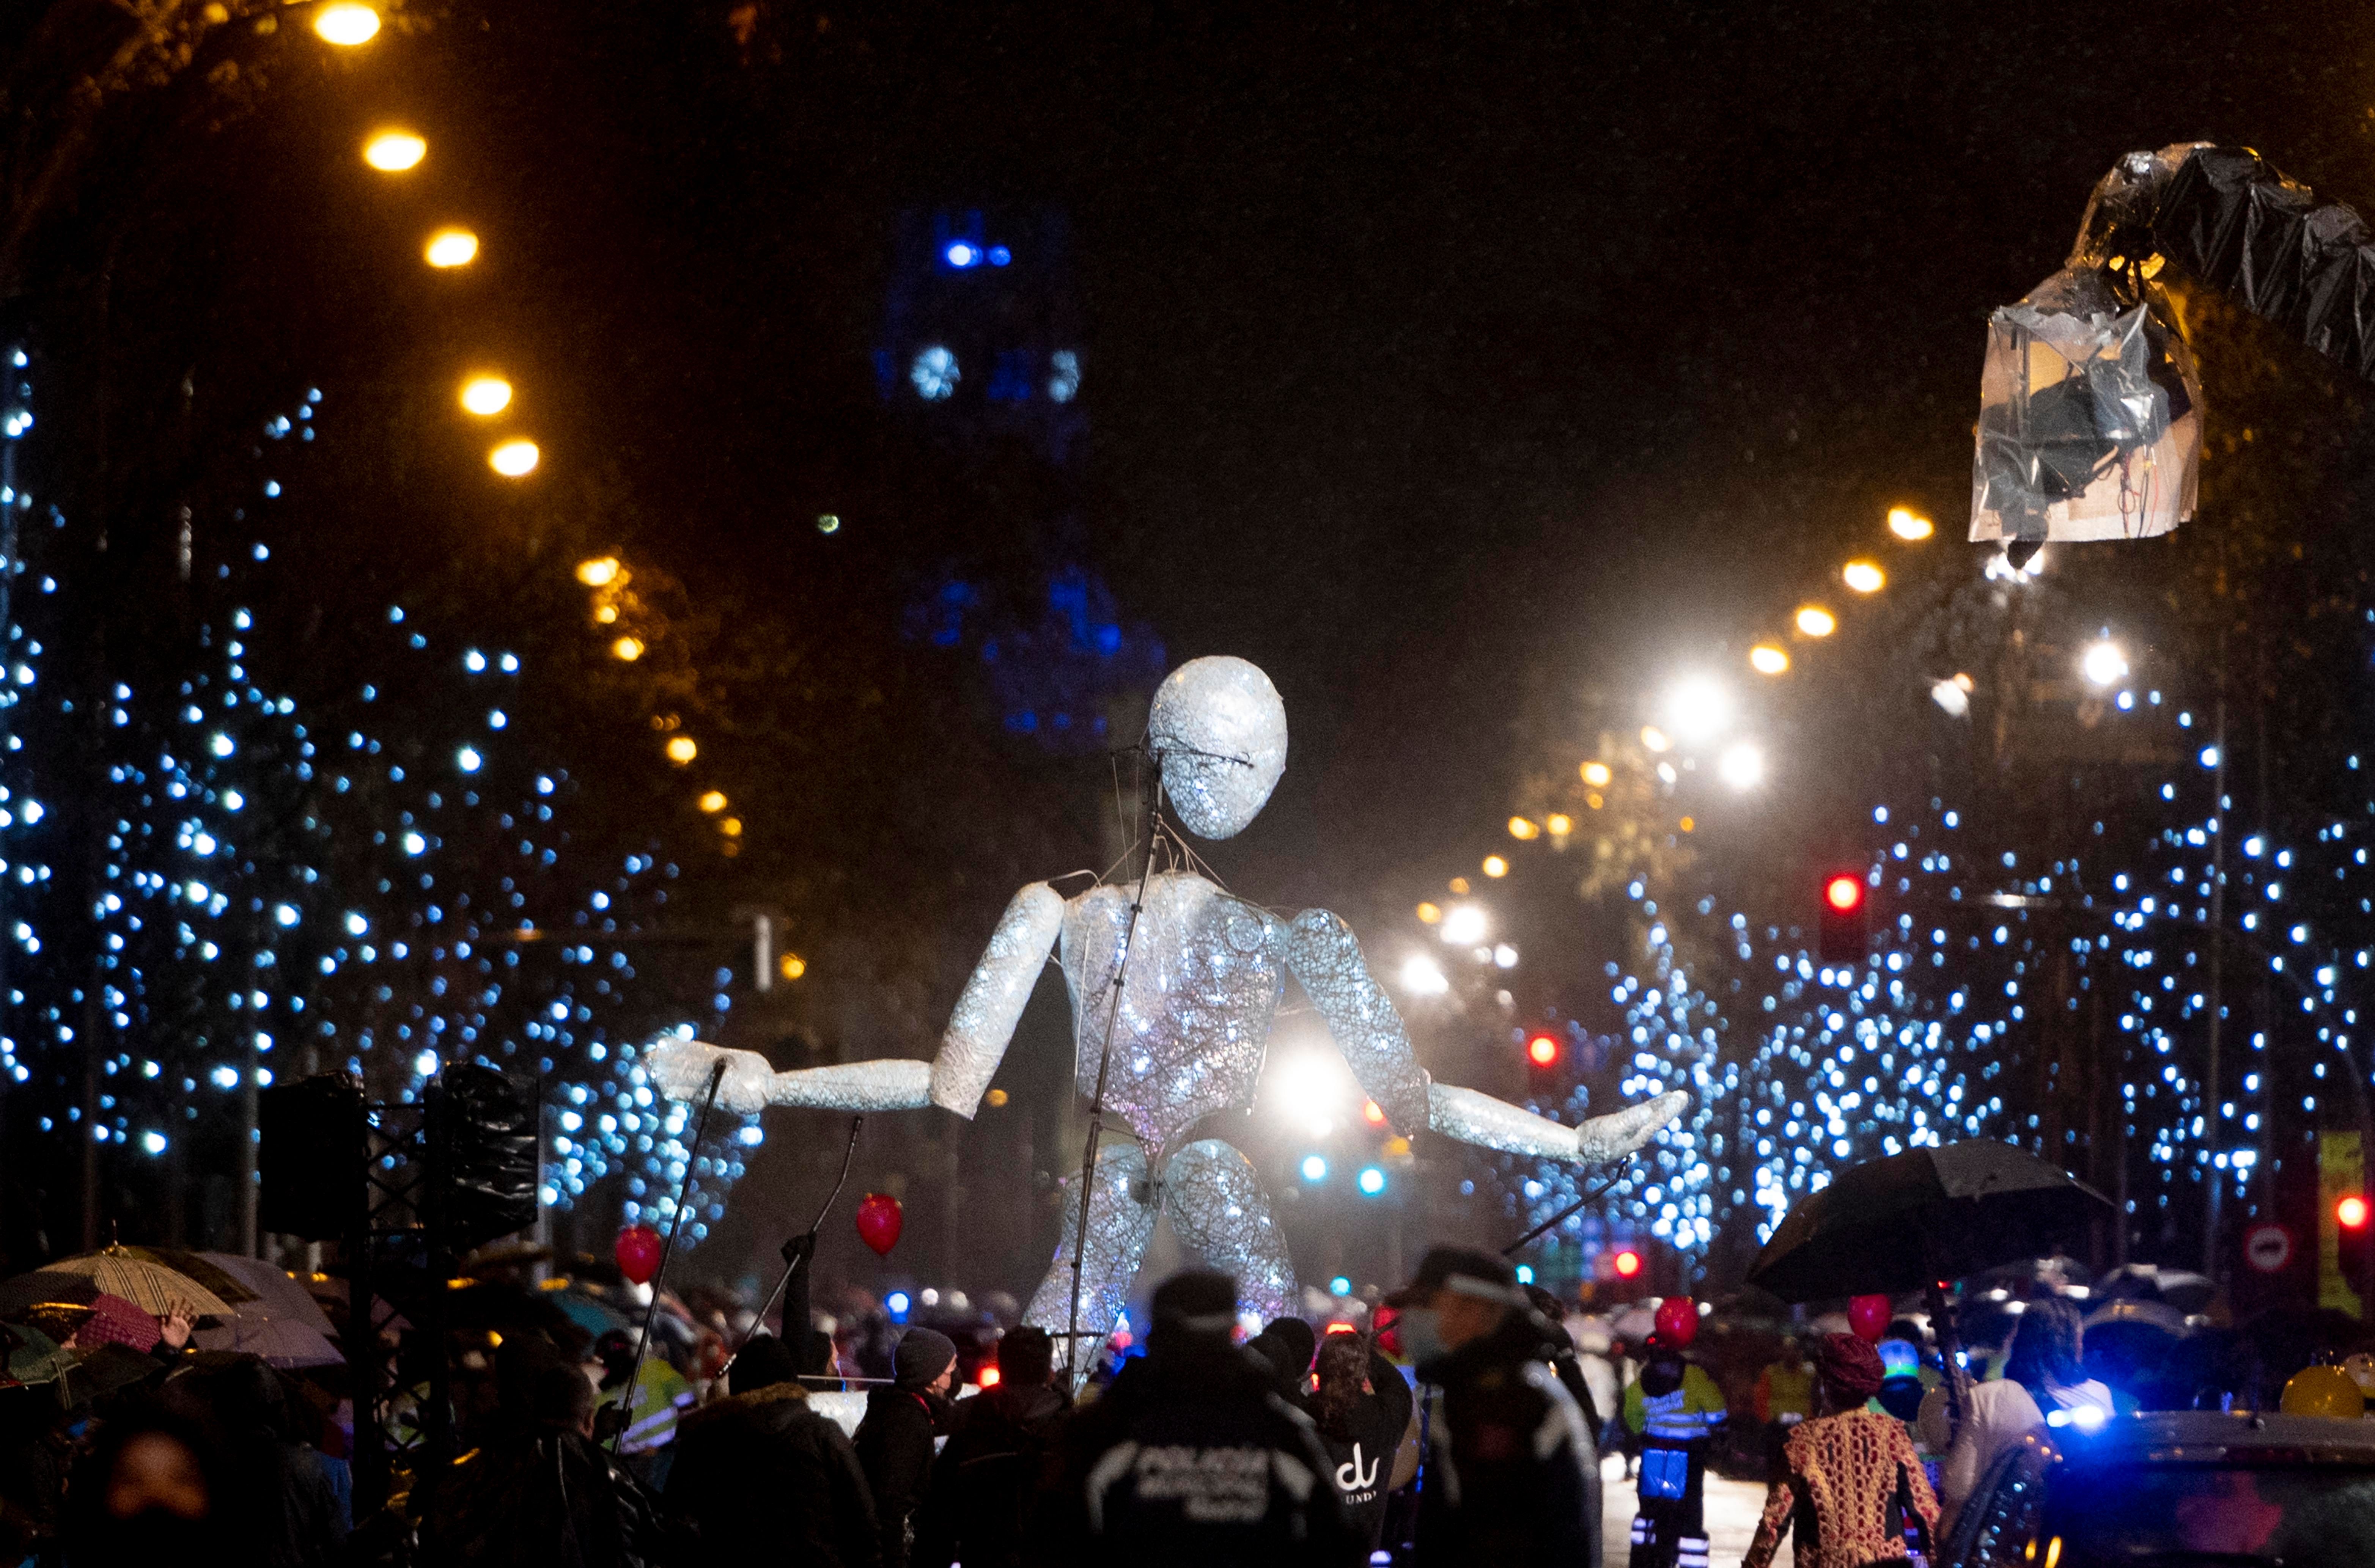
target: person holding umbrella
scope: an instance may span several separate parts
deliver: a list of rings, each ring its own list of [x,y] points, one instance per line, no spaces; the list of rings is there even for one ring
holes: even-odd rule
[[[1785,1526],[1794,1525],[1793,1554],[1799,1568],[1854,1568],[1925,1552],[1938,1527],[1939,1509],[1918,1456],[1900,1421],[1863,1408],[1882,1385],[1885,1369],[1874,1347],[1851,1335],[1830,1335],[1816,1345],[1815,1364],[1824,1413],[1795,1426],[1783,1446],[1784,1470],[1771,1483],[1765,1509],[1742,1568],[1769,1568]]]

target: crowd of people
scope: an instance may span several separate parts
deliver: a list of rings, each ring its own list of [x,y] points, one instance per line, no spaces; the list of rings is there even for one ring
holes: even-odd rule
[[[1056,1339],[1024,1324],[977,1345],[925,1324],[831,1322],[800,1304],[788,1338],[689,1336],[684,1364],[632,1355],[632,1338],[521,1328],[483,1335],[456,1366],[451,1461],[421,1465],[391,1507],[357,1521],[336,1400],[253,1355],[195,1350],[186,1321],[92,1322],[77,1378],[0,1397],[0,1561],[77,1568],[170,1561],[312,1568],[350,1563],[618,1568],[766,1561],[853,1568],[1010,1568],[1081,1563],[1601,1563],[1603,1462],[1634,1479],[1633,1568],[1706,1568],[1705,1475],[1761,1476],[1770,1490],[1744,1568],[1766,1568],[1786,1537],[1804,1568],[1841,1568],[1933,1552],[1999,1454],[2041,1426],[2098,1421],[2186,1383],[2185,1356],[2132,1335],[2136,1312],[2103,1308],[2095,1345],[2074,1301],[2053,1291],[1965,1312],[1966,1351],[1943,1355],[1925,1321],[1898,1318],[1883,1332],[1791,1335],[1748,1364],[1756,1334],[1684,1303],[1654,1332],[1616,1336],[1481,1251],[1436,1247],[1403,1290],[1322,1328],[1284,1316],[1246,1336],[1234,1279],[1198,1269],[1160,1284],[1142,1340],[1074,1388]],[[2204,1330],[2205,1376],[2258,1376],[2302,1353],[2281,1337]]]

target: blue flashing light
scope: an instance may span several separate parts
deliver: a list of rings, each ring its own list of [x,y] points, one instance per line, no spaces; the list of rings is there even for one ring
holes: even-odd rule
[[[1519,1265],[1515,1271],[1518,1282],[1522,1285],[1530,1285],[1535,1282],[1534,1271],[1530,1265]]]
[[[1328,1162],[1323,1156],[1314,1153],[1305,1157],[1300,1165],[1300,1172],[1305,1182],[1318,1183],[1326,1179],[1329,1170]]]
[[[1330,1279],[1329,1285],[1330,1294],[1339,1297],[1348,1296],[1351,1291],[1351,1282],[1348,1277],[1339,1275]]]
[[[982,252],[967,242],[960,241],[950,243],[943,253],[950,266],[959,269],[968,269],[977,265],[984,259]]]
[[[1357,1179],[1358,1189],[1365,1196],[1374,1197],[1381,1195],[1387,1188],[1387,1176],[1380,1167],[1370,1166],[1363,1169]]]
[[[885,1309],[893,1321],[905,1322],[912,1306],[912,1301],[907,1292],[902,1291],[890,1293],[885,1299]]]

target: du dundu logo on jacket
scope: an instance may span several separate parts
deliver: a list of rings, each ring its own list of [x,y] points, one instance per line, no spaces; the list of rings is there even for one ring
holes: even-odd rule
[[[1335,1483],[1348,1503],[1357,1504],[1367,1502],[1374,1494],[1381,1468],[1382,1459],[1370,1459],[1365,1468],[1362,1445],[1355,1441],[1350,1460],[1337,1467],[1334,1473]]]

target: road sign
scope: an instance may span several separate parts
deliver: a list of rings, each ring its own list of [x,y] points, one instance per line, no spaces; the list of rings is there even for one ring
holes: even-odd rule
[[[2291,1232],[2281,1224],[2268,1223],[2253,1227],[2247,1234],[2244,1246],[2245,1259],[2253,1269],[2265,1274],[2279,1273],[2286,1267],[2292,1257],[2295,1244]]]

